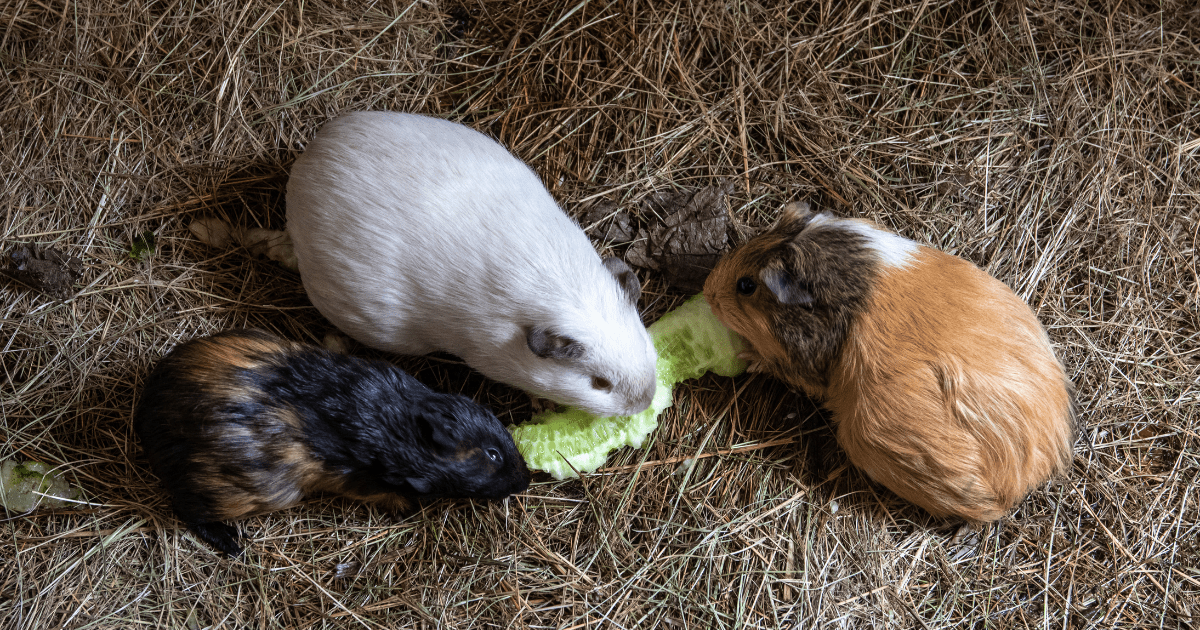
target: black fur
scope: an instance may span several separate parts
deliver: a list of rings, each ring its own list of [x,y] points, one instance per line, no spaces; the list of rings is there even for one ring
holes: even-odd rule
[[[436,393],[390,363],[360,359],[278,339],[260,330],[226,332],[180,345],[160,362],[148,379],[133,420],[152,467],[170,493],[178,516],[202,539],[232,556],[239,552],[236,529],[220,521],[285,508],[310,491],[329,491],[369,500],[435,497],[496,499],[527,489],[530,474],[508,431],[492,413],[464,396]],[[500,454],[498,465],[486,451]]]

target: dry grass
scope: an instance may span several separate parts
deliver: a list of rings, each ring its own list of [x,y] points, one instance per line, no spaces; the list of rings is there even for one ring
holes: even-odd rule
[[[984,5],[951,2],[583,1],[228,2],[0,1],[0,207],[4,244],[52,244],[84,260],[86,275],[72,299],[55,301],[0,282],[1,454],[53,462],[85,490],[91,507],[11,517],[0,522],[0,628],[649,627],[1177,628],[1200,625],[1200,291],[1197,262],[1200,198],[1200,10],[1194,2],[1032,0]],[[683,388],[648,450],[619,452],[611,466],[658,462],[560,483],[543,480],[506,504],[436,502],[400,523],[347,500],[320,499],[243,524],[253,539],[242,562],[225,561],[180,529],[130,433],[134,395],[153,362],[177,341],[234,326],[257,325],[296,339],[318,340],[330,327],[307,303],[297,278],[241,251],[210,251],[188,235],[191,218],[214,213],[241,223],[282,227],[287,167],[321,123],[342,111],[367,108],[421,111],[463,121],[502,140],[532,165],[573,215],[600,201],[634,209],[652,191],[737,181],[729,206],[745,232],[768,223],[783,201],[802,198],[842,214],[872,217],[904,234],[971,259],[1014,287],[1040,313],[1078,388],[1083,426],[1072,473],[1034,493],[1012,516],[975,532],[931,519],[849,469],[812,404],[765,378],[705,379]],[[437,388],[466,391],[516,421],[531,413],[524,398],[442,358],[399,360]],[[126,255],[132,239],[146,229],[158,234],[158,252],[142,263]],[[648,320],[678,301],[651,277]]]

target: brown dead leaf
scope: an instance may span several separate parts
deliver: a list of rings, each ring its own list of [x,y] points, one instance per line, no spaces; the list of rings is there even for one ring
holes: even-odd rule
[[[702,289],[705,278],[720,258],[731,246],[729,235],[729,220],[724,200],[731,191],[733,184],[727,181],[692,191],[672,191],[655,193],[643,201],[643,213],[661,216],[663,220],[650,229],[642,229],[626,254],[626,259],[630,264],[660,272],[673,287],[688,292],[697,292]]]

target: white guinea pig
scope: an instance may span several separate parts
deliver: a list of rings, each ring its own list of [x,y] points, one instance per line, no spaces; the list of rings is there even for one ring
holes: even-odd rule
[[[287,223],[305,290],[320,312],[343,331],[366,345],[406,355],[442,351],[457,355],[487,377],[600,416],[633,414],[647,408],[655,390],[655,351],[636,308],[641,286],[632,270],[617,258],[600,259],[586,235],[559,207],[532,170],[495,141],[463,125],[425,116],[390,112],[356,112],[343,115],[325,124],[294,164],[287,186]]]

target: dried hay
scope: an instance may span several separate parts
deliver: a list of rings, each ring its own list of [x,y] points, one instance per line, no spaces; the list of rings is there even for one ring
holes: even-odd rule
[[[85,490],[89,506],[7,518],[0,525],[0,627],[370,627],[1074,627],[1195,627],[1200,610],[1200,291],[1196,252],[1200,221],[1200,9],[1192,2],[1015,2],[987,4],[885,0],[876,3],[439,1],[219,3],[11,0],[0,5],[0,204],[4,247],[47,244],[84,261],[83,279],[65,302],[41,296],[16,283],[0,282],[1,456],[49,461]],[[639,202],[656,191],[736,182],[728,206],[745,234],[768,223],[783,202],[798,198],[839,213],[870,218],[982,265],[1029,300],[1046,324],[1080,392],[1082,435],[1072,473],[1034,493],[1011,517],[976,531],[929,519],[848,467],[811,403],[766,378],[706,379],[685,386],[647,451],[620,451],[607,472],[561,483],[544,480],[508,503],[435,502],[398,523],[363,505],[326,497],[242,524],[252,539],[243,562],[223,560],[179,528],[128,427],[135,395],[154,360],[181,340],[235,326],[262,326],[294,339],[317,340],[331,328],[306,302],[297,277],[242,252],[207,250],[185,228],[195,216],[218,215],[242,225],[280,228],[287,167],[321,123],[342,111],[367,107],[426,112],[467,123],[503,141],[533,166],[575,217],[603,203],[632,209],[643,226],[659,220]],[[515,422],[529,416],[528,400],[443,357],[398,359],[432,386],[472,394]],[[649,321],[679,301],[654,277],[644,307]],[[129,257],[130,244],[147,229],[156,235],[157,251],[142,262]]]

